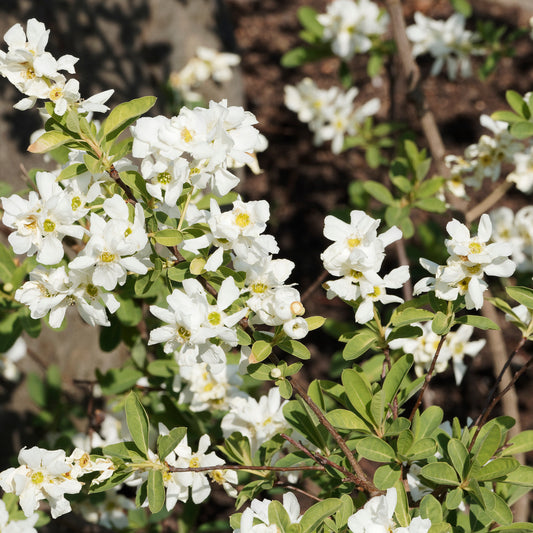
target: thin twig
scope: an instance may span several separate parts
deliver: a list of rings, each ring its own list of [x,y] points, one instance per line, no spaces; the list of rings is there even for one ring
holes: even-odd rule
[[[324,471],[325,467],[321,465],[304,466],[294,467],[278,467],[268,466],[246,465],[230,465],[222,464],[224,465],[219,465],[200,467],[175,467],[168,465],[168,471],[173,473],[190,472],[205,472],[223,470],[237,470],[260,471],[264,471],[287,472],[308,470],[317,471]]]
[[[313,500],[318,502],[323,501],[322,499],[304,490],[289,483],[281,481],[279,481],[274,484],[276,486],[280,486],[288,489],[294,492],[297,492]]]
[[[334,439],[345,455],[356,475],[356,483],[359,485],[371,495],[382,494],[373,483],[368,478],[344,440],[327,419],[325,415],[305,391],[303,387],[293,378],[291,383],[295,391],[317,416],[320,422],[326,429]]]
[[[322,283],[328,276],[329,275],[328,271],[324,270],[320,275],[305,291],[301,296],[301,301],[304,302]]]
[[[121,178],[118,172],[112,164],[107,172],[110,176],[125,193],[129,200],[137,204],[137,201],[134,195],[129,186],[126,185]]]
[[[495,204],[500,200],[513,185],[513,183],[508,181],[503,181],[486,197],[482,201],[466,212],[465,216],[465,220],[468,225],[485,213]]]
[[[511,380],[505,388],[503,388],[497,396],[495,396],[483,415],[478,426],[470,444],[468,449],[471,451],[480,432],[482,427],[485,423],[487,419],[491,412],[501,399],[508,391],[512,389],[514,385],[521,375],[525,373],[529,367],[533,362],[533,357],[530,357],[526,364],[523,365],[513,376]]]
[[[446,334],[440,338],[435,354],[433,358],[429,369],[425,377],[424,382],[415,404],[413,408],[409,417],[409,421],[412,421],[422,401],[425,392],[431,380],[437,360],[439,356],[442,347],[446,338]]]

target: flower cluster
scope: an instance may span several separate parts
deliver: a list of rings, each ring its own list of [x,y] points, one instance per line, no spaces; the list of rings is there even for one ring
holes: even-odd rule
[[[393,519],[393,515],[397,504],[397,493],[395,488],[390,488],[385,495],[372,497],[359,511],[348,518],[348,528],[353,533],[427,533],[431,525],[431,520],[418,517],[413,518],[408,527],[397,527]]]
[[[330,43],[333,53],[345,60],[349,60],[357,53],[366,53],[372,48],[374,41],[387,31],[389,23],[389,18],[385,10],[379,8],[377,4],[370,0],[335,0],[328,5],[326,13],[317,15],[317,19],[323,27],[322,41]]]
[[[464,355],[474,357],[478,354],[486,343],[485,339],[470,341],[475,328],[462,324],[457,330],[449,333],[442,345],[436,363],[434,372],[439,373],[444,372],[452,362],[455,379],[457,386],[461,383],[467,368],[464,362]],[[419,337],[407,339],[396,339],[389,342],[389,346],[394,349],[402,349],[404,353],[411,353],[414,357],[415,371],[418,377],[424,375],[428,370],[436,352],[441,337],[432,331],[431,321],[423,324],[417,323],[412,324],[422,329],[422,333]]]
[[[246,510],[242,514],[240,518],[240,528],[234,529],[234,533],[276,533],[279,529],[277,524],[273,522],[273,514],[269,513],[269,508],[272,503],[269,499],[260,500],[254,499]],[[293,493],[288,492],[283,494],[282,504],[287,516],[289,524],[298,524],[301,518],[300,513],[300,505]]]
[[[112,94],[112,90],[97,94],[86,100],[82,101],[79,91],[79,83],[75,78],[68,79],[59,71],[65,71],[71,74],[75,73],[74,66],[78,59],[71,55],[64,55],[56,60],[45,48],[48,42],[49,32],[42,23],[33,18],[27,21],[27,28],[26,33],[20,24],[15,24],[4,34],[4,39],[8,46],[8,52],[0,51],[0,74],[7,79],[21,92],[27,96],[14,105],[15,109],[24,110],[31,108],[38,99],[54,102],[56,115],[63,115],[69,107],[76,106],[80,112],[103,112],[109,109],[104,104]]]
[[[10,517],[4,501],[0,500],[0,530],[3,533],[37,533],[37,531],[34,527],[39,517],[37,513],[32,514],[31,516],[23,520],[10,520]]]
[[[512,247],[511,259],[516,263],[518,271],[525,272],[529,272],[533,271],[533,206],[527,206],[522,208],[515,213],[509,207],[500,207],[492,210],[489,214],[493,226],[492,241],[500,243],[506,243]]]
[[[211,101],[208,108],[197,107],[193,109],[183,107],[177,116],[169,118],[163,116],[140,118],[132,128],[133,140],[132,156],[142,159],[140,167],[143,178],[149,182],[147,187],[151,195],[169,206],[174,206],[185,184],[201,190],[209,186],[216,195],[224,196],[238,184],[239,178],[230,172],[229,168],[237,168],[246,164],[254,166],[255,160],[252,154],[264,148],[264,139],[254,126],[257,122],[253,114],[238,106],[228,106],[225,100],[218,103]]]
[[[327,282],[328,299],[337,296],[347,301],[358,302],[355,318],[358,323],[366,323],[374,317],[374,302],[380,302],[384,304],[403,301],[400,297],[387,294],[387,289],[398,289],[409,279],[408,266],[398,267],[382,278],[378,273],[381,268],[385,255],[384,248],[402,237],[401,231],[395,226],[378,236],[377,231],[380,221],[372,218],[362,211],[353,210],[350,215],[350,225],[332,216],[325,217],[324,236],[334,242],[322,253],[321,258],[327,271],[340,279]]]
[[[435,59],[431,71],[431,75],[438,75],[446,64],[448,77],[453,80],[459,74],[463,77],[468,77],[472,75],[472,69],[469,55],[485,53],[475,45],[480,37],[475,33],[465,29],[465,17],[459,13],[455,13],[445,21],[431,19],[417,11],[414,16],[415,23],[407,28],[407,36],[413,44],[412,54],[416,57],[420,55],[429,54]]]
[[[27,347],[26,343],[22,337],[19,337],[7,352],[0,354],[0,375],[5,379],[9,381],[16,381],[19,377],[19,370],[15,364],[27,354]]]
[[[113,474],[114,468],[112,461],[102,458],[93,461],[85,451],[77,449],[67,458],[64,450],[47,450],[36,447],[24,448],[20,451],[18,458],[20,466],[16,468],[12,467],[0,473],[0,485],[5,492],[17,494],[21,507],[27,517],[31,517],[38,508],[40,500],[47,500],[51,508],[51,516],[55,518],[71,511],[70,502],[65,498],[65,494],[76,494],[81,491],[83,483],[77,479],[87,474],[98,471],[100,475],[91,482],[97,484],[107,479]]]
[[[451,178],[446,182],[448,190],[458,197],[467,198],[465,185],[477,189],[481,187],[485,177],[495,181],[500,177],[503,164],[513,164],[517,159],[522,160],[528,156],[518,153],[523,150],[523,144],[518,141],[509,133],[507,123],[493,120],[487,115],[481,115],[480,120],[481,125],[490,130],[494,136],[483,134],[477,143],[470,145],[466,148],[462,157],[451,155],[445,156],[445,164],[450,168]],[[517,188],[523,191],[526,186],[524,176],[528,171],[518,170],[506,179],[517,182]],[[526,180],[531,181],[530,175]]]
[[[353,103],[359,92],[355,86],[344,92],[336,86],[326,90],[318,88],[313,80],[305,78],[295,86],[285,86],[285,105],[292,111],[298,114],[299,120],[309,124],[309,128],[314,134],[314,145],[319,145],[327,141],[331,141],[332,151],[337,154],[343,150],[344,139],[346,135],[356,135],[364,121],[378,112],[380,107],[380,99],[374,98],[357,108]]]
[[[490,243],[492,232],[492,225],[489,215],[483,214],[480,219],[477,236],[471,237],[470,232],[465,225],[454,219],[447,224],[446,228],[451,238],[445,241],[447,250],[450,255],[446,265],[442,266],[426,259],[420,259],[421,265],[435,277],[425,277],[417,283],[414,288],[415,294],[431,291],[435,291],[436,296],[444,300],[453,301],[460,296],[464,296],[467,309],[480,309],[483,304],[483,292],[489,287],[483,279],[484,274],[502,277],[508,277],[512,275],[516,267],[515,263],[507,257],[512,254],[512,248],[510,244],[501,242]]]
[[[177,90],[181,93],[184,100],[190,102],[200,101],[202,99],[201,95],[197,92],[198,86],[212,78],[216,82],[223,82],[231,80],[233,76],[231,68],[240,64],[240,58],[237,54],[222,52],[203,46],[199,46],[196,51],[196,56],[190,59],[184,67],[178,72],[171,73],[169,80],[172,88]]]

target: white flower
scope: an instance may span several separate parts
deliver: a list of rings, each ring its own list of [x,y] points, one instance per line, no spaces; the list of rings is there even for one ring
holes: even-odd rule
[[[324,27],[322,39],[327,42],[331,42],[333,52],[343,59],[349,59],[356,53],[366,53],[372,46],[372,38],[383,34],[388,27],[389,17],[378,5],[370,0],[336,0],[327,6],[327,13],[318,15],[317,19]]]
[[[397,494],[395,488],[388,488],[386,495],[372,497],[364,506],[364,507],[348,518],[348,527],[352,533],[388,533],[395,530],[395,526],[393,516],[397,501]]]
[[[97,504],[87,500],[83,501],[75,506],[75,511],[83,516],[87,522],[100,525],[105,528],[120,530],[127,528],[129,526],[128,511],[136,508],[134,501],[121,494],[116,493],[119,487],[115,487],[108,490],[104,491],[105,499]]]
[[[28,518],[38,509],[40,500],[47,499],[50,505],[52,518],[56,518],[61,515],[70,512],[71,508],[69,501],[65,498],[65,494],[75,494],[81,491],[82,483],[68,477],[71,467],[63,450],[55,450],[51,451],[35,447],[29,449],[24,448],[20,451],[18,459],[21,466],[14,468],[10,468],[0,473],[0,485],[5,492],[15,493],[19,498],[20,506]]]
[[[533,191],[533,147],[529,147],[526,152],[518,153],[514,154],[514,159],[515,169],[507,176],[506,180],[515,183],[518,190],[527,194],[531,194]]]
[[[7,352],[0,354],[0,372],[4,379],[11,381],[16,381],[19,377],[20,372],[15,364],[27,354],[27,347],[26,343],[22,337],[19,337]]]
[[[282,409],[285,402],[281,402],[281,397],[278,388],[272,388],[267,395],[261,396],[258,402],[253,397],[243,398],[234,398],[231,404],[229,413],[224,416],[221,423],[221,426],[225,439],[234,432],[239,432],[245,437],[249,438],[252,454],[254,454],[265,441],[282,432],[288,430],[288,424],[283,415]]]
[[[39,518],[39,514],[35,513],[24,520],[10,520],[8,512],[4,501],[0,499],[0,531],[3,533],[37,533],[37,531],[34,527]]]
[[[87,452],[77,447],[66,460],[72,467],[68,475],[73,479],[77,479],[82,476],[94,472],[100,472],[100,475],[93,479],[91,484],[99,484],[112,476],[115,471],[115,466],[112,460],[101,457],[94,460],[92,460]]]
[[[445,21],[435,20],[425,16],[419,12],[415,12],[415,24],[407,27],[407,36],[413,43],[413,56],[429,53],[436,59],[431,70],[431,75],[438,75],[446,63],[447,72],[450,79],[455,79],[458,72],[464,77],[469,77],[472,73],[469,54],[475,53],[474,43],[479,39],[478,35],[465,29],[465,19],[463,15],[455,13]]]

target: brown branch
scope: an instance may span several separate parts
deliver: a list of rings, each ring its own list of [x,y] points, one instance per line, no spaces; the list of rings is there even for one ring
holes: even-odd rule
[[[300,443],[294,440],[290,437],[284,434],[281,434],[282,437],[307,455],[313,460],[317,462],[324,467],[329,466],[335,469],[345,475],[348,480],[358,485],[360,484],[357,476],[352,473],[342,466],[334,462],[322,455],[317,453],[313,453]]]
[[[301,301],[304,302],[322,283],[328,276],[329,275],[328,271],[324,270],[320,275],[305,291],[301,296]]]
[[[290,381],[295,391],[316,415],[320,422],[326,429],[334,439],[345,455],[356,475],[355,482],[371,495],[377,495],[382,493],[368,478],[344,440],[327,419],[325,415],[305,391],[303,387],[293,378]]]
[[[409,420],[411,423],[421,403],[425,392],[432,378],[433,372],[442,347],[446,338],[446,334],[441,337],[434,356],[431,363],[430,367],[425,377],[424,382],[415,404],[413,408],[409,417]]]
[[[289,472],[296,471],[323,471],[326,469],[321,465],[291,467],[276,467],[268,466],[246,465],[230,465],[222,464],[224,465],[219,465],[200,467],[175,467],[168,465],[167,466],[169,472],[177,473],[186,472],[205,472],[223,470],[236,470],[259,471]]]
[[[416,62],[413,57],[411,46],[407,37],[405,21],[400,0],[386,0],[386,4],[391,20],[393,35],[396,44],[402,72],[408,83],[407,98],[414,106],[427,142],[440,174],[446,176],[449,172],[444,163],[445,148],[433,114],[427,105],[421,81],[420,71]]]
[[[137,204],[137,200],[133,194],[129,186],[126,185],[121,178],[118,172],[112,164],[107,171],[110,176],[116,183],[125,193],[129,200]]]
[[[278,486],[286,488],[294,492],[297,492],[313,500],[318,502],[323,501],[322,499],[304,490],[289,483],[281,481],[277,481],[279,482],[275,482],[274,486]]]
[[[465,217],[466,224],[469,224],[478,218],[500,200],[513,185],[513,183],[508,181],[503,181],[486,197],[482,201],[466,212]]]
[[[497,404],[505,395],[508,391],[512,389],[514,385],[521,375],[525,373],[529,367],[533,362],[533,357],[530,357],[526,364],[523,365],[513,376],[511,380],[505,388],[503,388],[497,396],[495,396],[482,417],[470,444],[469,449],[470,452],[477,438],[482,427],[485,423],[487,419],[491,412]]]

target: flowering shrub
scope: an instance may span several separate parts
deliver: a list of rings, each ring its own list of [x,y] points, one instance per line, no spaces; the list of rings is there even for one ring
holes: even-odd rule
[[[0,509],[1,531],[33,531],[45,521],[38,513],[44,500],[53,519],[72,511],[113,530],[158,530],[160,521],[179,510],[185,529],[195,530],[193,507],[204,503],[218,484],[236,504],[227,529],[242,532],[364,532],[533,531],[530,521],[514,523],[510,507],[533,486],[533,469],[512,457],[533,449],[531,430],[508,436],[515,421],[507,415],[488,419],[504,392],[492,391],[477,419],[463,425],[436,406],[420,407],[432,377],[452,364],[457,384],[468,370],[463,356],[476,356],[486,340],[470,340],[475,330],[497,330],[499,325],[479,311],[488,305],[489,282],[506,286],[491,301],[522,334],[506,365],[533,335],[533,289],[508,283],[516,271],[528,272],[531,261],[530,211],[482,213],[475,229],[450,216],[440,248],[443,265],[423,257],[419,262],[432,276],[416,280],[405,260],[391,270],[390,245],[400,248],[417,231],[413,219],[417,212],[445,213],[449,207],[445,191],[480,185],[485,176],[497,181],[502,163],[517,162],[505,183],[527,193],[530,167],[517,156],[531,157],[522,140],[531,135],[532,98],[508,93],[512,109],[481,120],[496,134],[469,148],[467,158],[447,158],[453,177],[433,175],[428,155],[412,141],[394,137],[396,124],[372,124],[378,100],[353,108],[357,89],[320,91],[309,78],[286,90],[286,104],[314,129],[316,142],[331,140],[335,154],[355,145],[366,149],[368,161],[389,168],[391,188],[374,180],[363,183],[364,192],[382,204],[382,220],[356,208],[344,219],[328,214],[323,234],[331,243],[321,255],[327,298],[339,298],[354,310],[354,322],[341,334],[343,365],[339,381],[319,379],[304,387],[299,371],[311,353],[302,340],[325,323],[325,316],[305,317],[304,298],[289,280],[294,263],[278,256],[278,243],[266,232],[271,210],[265,200],[247,202],[235,193],[238,168],[258,169],[256,156],[266,145],[253,114],[222,100],[203,107],[181,108],[175,117],[144,117],[156,101],[148,96],[107,108],[110,91],[83,100],[72,75],[77,59],[67,55],[56,60],[45,48],[49,30],[32,18],[25,29],[18,23],[4,35],[9,50],[0,52],[0,72],[25,95],[15,107],[25,110],[44,101],[45,129],[29,146],[30,152],[48,154],[58,162],[57,171],[33,173],[33,191],[2,197],[3,223],[12,231],[0,254],[5,355],[1,360],[4,377],[14,379],[21,329],[37,337],[44,318],[53,329],[63,325],[67,308],[74,305],[85,322],[100,329],[102,345],[111,349],[123,341],[131,356],[124,366],[97,375],[91,387],[105,398],[106,409],[124,412],[122,420],[109,411],[87,435],[68,430],[48,437],[48,445],[21,448],[17,465],[0,472],[0,485],[5,493]],[[377,69],[395,47],[382,38],[392,20],[395,40],[411,38],[414,56],[428,52],[435,57],[434,76],[446,65],[450,76],[469,73],[469,53],[482,35],[464,30],[464,15],[454,15],[444,24],[416,15],[416,27],[398,24],[398,3],[388,2],[389,15],[370,0],[334,0],[324,15],[305,7],[299,12],[310,48],[289,52],[284,63],[337,55],[345,62],[357,53],[369,53]],[[179,75],[185,92],[210,75],[224,80],[236,59],[199,50],[199,59]],[[305,510],[296,495],[305,494],[317,501]],[[530,357],[507,386],[512,386],[532,361]],[[260,382],[273,383],[265,394],[257,395]],[[276,485],[286,488],[281,500],[273,499]],[[50,386],[58,383],[52,367],[46,375]],[[107,113],[100,122],[93,113]],[[21,263],[13,254],[28,256]]]

